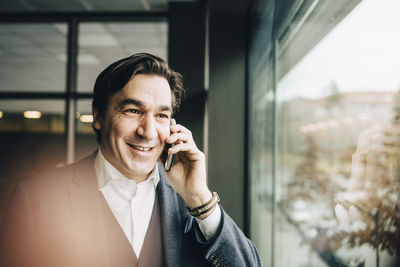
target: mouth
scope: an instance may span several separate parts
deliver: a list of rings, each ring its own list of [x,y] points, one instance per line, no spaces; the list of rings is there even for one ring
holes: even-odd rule
[[[128,144],[130,147],[136,150],[143,152],[147,152],[152,151],[154,147],[148,147],[140,146],[129,144]]]

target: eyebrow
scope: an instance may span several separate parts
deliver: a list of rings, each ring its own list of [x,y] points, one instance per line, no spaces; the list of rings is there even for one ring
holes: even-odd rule
[[[145,107],[145,105],[142,101],[130,98],[127,98],[123,100],[116,106],[117,111],[118,110],[120,110],[127,105],[133,105],[141,108]],[[169,105],[162,105],[158,107],[159,110],[164,111],[168,111],[172,112],[172,107]]]

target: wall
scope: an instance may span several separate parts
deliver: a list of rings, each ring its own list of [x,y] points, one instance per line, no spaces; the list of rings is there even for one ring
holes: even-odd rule
[[[210,87],[208,95],[208,119],[209,123],[208,168],[210,187],[220,194],[222,205],[240,227],[244,229],[245,195],[245,61],[246,57],[245,52],[246,39],[244,18],[218,16],[210,18]]]

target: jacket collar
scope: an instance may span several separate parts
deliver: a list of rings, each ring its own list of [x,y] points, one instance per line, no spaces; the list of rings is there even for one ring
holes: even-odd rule
[[[179,201],[182,201],[178,195],[172,188],[168,182],[162,163],[158,162],[158,168],[160,176],[160,181],[157,187],[157,192],[159,200],[162,226],[163,241],[164,253],[167,266],[180,266],[180,260],[182,251],[183,225],[183,215],[180,209]]]

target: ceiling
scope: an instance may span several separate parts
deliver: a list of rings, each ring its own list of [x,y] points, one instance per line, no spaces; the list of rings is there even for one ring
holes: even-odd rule
[[[168,11],[168,2],[196,2],[202,0],[0,0],[0,12],[75,12],[96,11],[100,12],[115,11]],[[252,0],[242,0],[238,1],[226,0],[209,0],[210,12],[211,16],[222,16],[226,15],[238,17],[247,15],[248,8]]]
[[[62,12],[75,11],[73,12],[82,11],[162,11],[167,9],[168,0],[111,0],[113,1],[107,0],[2,0],[0,3],[0,11],[12,11],[51,12],[58,11]]]

